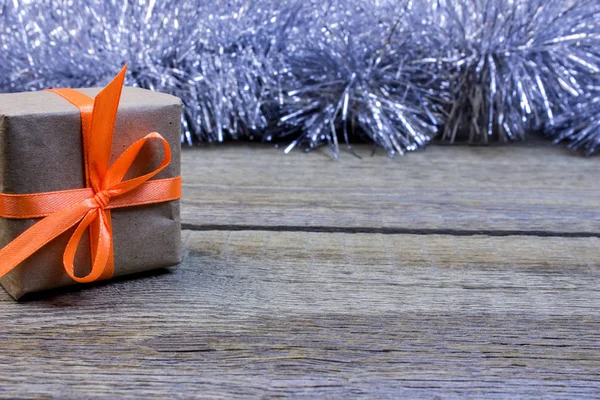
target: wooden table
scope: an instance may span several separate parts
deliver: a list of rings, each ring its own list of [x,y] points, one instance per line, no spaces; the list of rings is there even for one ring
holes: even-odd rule
[[[183,155],[185,186],[182,212],[185,260],[179,268],[87,288],[50,293],[19,304],[0,292],[0,397],[113,398],[221,398],[244,397],[345,398],[588,398],[600,396],[600,166],[598,158],[582,158],[542,141],[528,144],[487,148],[437,146],[393,160],[380,153],[371,157],[369,147],[359,148],[362,161],[346,153],[335,163],[323,152],[285,154],[268,146],[236,144],[187,150]]]

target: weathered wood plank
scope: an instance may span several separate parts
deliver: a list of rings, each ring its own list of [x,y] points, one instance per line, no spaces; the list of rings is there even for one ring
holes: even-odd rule
[[[358,151],[365,157],[361,160],[344,153],[339,161],[333,162],[323,151],[311,153],[293,152],[286,155],[267,146],[241,144],[188,150],[183,152],[184,197],[182,209],[183,223],[190,227],[239,226],[327,227],[417,230],[515,231],[536,232],[600,233],[600,186],[598,182],[599,159],[579,157],[545,141],[535,140],[531,143],[501,147],[432,146],[423,151],[393,160],[382,154],[371,157],[369,146],[358,146]]]
[[[455,398],[592,398],[600,394],[600,239],[516,236],[490,238],[486,236],[404,235],[248,231],[185,232],[187,254],[183,265],[174,271],[39,298],[35,302],[15,303],[4,293],[0,293],[0,397],[117,398],[230,398],[235,396],[320,398],[325,397],[397,398],[401,396]]]

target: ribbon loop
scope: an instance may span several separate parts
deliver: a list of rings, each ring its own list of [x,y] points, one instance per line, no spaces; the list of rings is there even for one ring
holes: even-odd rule
[[[101,188],[109,192],[111,196],[115,196],[122,195],[138,187],[156,175],[171,163],[171,151],[167,141],[161,135],[156,132],[152,132],[134,143],[114,162],[107,172],[102,183]],[[126,181],[122,181],[146,142],[151,139],[157,139],[161,141],[164,151],[163,158],[160,165],[153,171],[144,175]]]
[[[111,219],[110,208],[156,203],[178,199],[181,194],[181,177],[171,178],[147,182],[171,163],[171,152],[168,142],[157,132],[150,133],[127,148],[109,168],[108,164],[111,154],[113,130],[126,69],[126,65],[112,82],[97,95],[94,101],[82,94],[71,89],[56,89],[52,90],[80,108],[84,138],[84,150],[87,188],[27,195],[7,195],[0,193],[0,217],[13,218],[32,218],[46,216],[0,251],[0,278],[53,239],[75,226],[75,230],[65,249],[63,261],[65,271],[76,282],[85,283],[112,276],[113,262]],[[164,150],[161,164],[151,172],[128,180],[123,180],[147,140],[160,140]],[[82,277],[76,276],[74,262],[82,236],[90,228],[92,265],[89,273]]]
[[[75,281],[79,283],[85,283],[92,282],[99,279],[102,275],[107,267],[110,253],[110,246],[112,242],[112,237],[106,224],[107,219],[104,210],[100,209],[93,209],[88,211],[80,222],[68,243],[63,256],[63,262],[65,270],[70,277]],[[89,274],[83,277],[76,277],[75,272],[74,261],[79,244],[82,237],[86,230],[95,219],[100,218],[100,224],[99,239],[97,242],[97,247],[92,262],[92,267]]]

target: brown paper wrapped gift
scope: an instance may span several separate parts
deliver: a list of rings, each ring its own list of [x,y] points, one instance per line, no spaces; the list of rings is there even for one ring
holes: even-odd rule
[[[79,109],[55,93],[41,91],[0,95],[0,193],[13,194],[38,193],[86,187],[82,147],[81,119]],[[180,209],[179,200],[112,210],[112,221],[114,256],[114,277],[179,264],[181,255],[180,232]],[[122,93],[115,125],[111,163],[130,145],[150,132],[159,132],[169,143],[172,153],[172,162],[153,179],[176,177],[180,175],[180,123],[181,101],[175,97],[138,88],[124,87]],[[0,280],[7,292],[17,299],[28,293],[74,284],[63,268],[63,252],[73,232],[72,228],[39,250]],[[152,141],[147,143],[126,177],[147,173],[150,166],[156,166],[162,158],[162,147]],[[40,219],[0,219],[0,248],[4,247]],[[89,238],[84,234],[76,256],[77,275],[84,275],[90,267],[90,251]],[[92,98],[99,92],[99,88],[77,89]]]

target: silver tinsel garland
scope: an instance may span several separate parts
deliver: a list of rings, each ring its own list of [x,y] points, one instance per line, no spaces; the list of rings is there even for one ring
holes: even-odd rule
[[[553,126],[548,127],[548,135],[554,137],[556,143],[563,141],[567,141],[571,149],[583,151],[585,154],[590,155],[600,149],[600,92],[589,95],[589,99],[575,105],[569,110],[558,117]]]
[[[533,131],[541,131],[590,154],[600,148],[600,0],[237,0],[213,2],[198,0],[109,0],[89,2],[70,0],[0,0],[0,91],[11,92],[56,87],[103,86],[125,62],[130,62],[126,84],[174,94],[184,100],[183,142],[216,142],[243,137],[263,141],[286,141],[288,151],[297,146],[309,149],[327,144],[336,158],[342,142],[351,150],[353,140],[372,141],[392,155],[414,150],[437,138],[452,141],[467,138],[473,143],[520,140]]]
[[[597,72],[600,59],[599,37],[600,10],[598,1],[533,0],[499,1],[447,0],[437,13],[448,38],[448,48],[452,48],[453,58],[444,60],[449,64],[448,72],[454,77],[453,96],[443,137],[452,141],[460,134],[468,135],[470,142],[488,142],[494,135],[501,141],[524,139],[527,133],[555,123],[555,117],[569,111],[575,99],[584,99],[589,90],[586,84]]]

